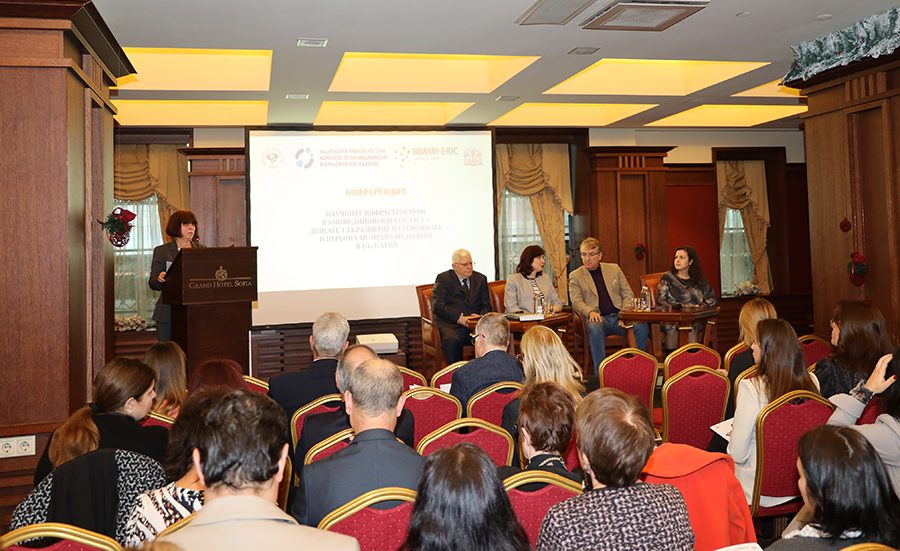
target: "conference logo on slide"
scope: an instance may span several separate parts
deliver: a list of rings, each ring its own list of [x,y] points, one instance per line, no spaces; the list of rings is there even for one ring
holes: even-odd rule
[[[282,162],[284,157],[281,151],[276,148],[269,148],[264,151],[261,156],[262,164],[268,168],[277,168]]]
[[[298,167],[306,169],[310,168],[314,162],[314,157],[311,148],[307,147],[305,148],[301,148],[296,152],[295,157],[296,161],[295,162]]]
[[[483,157],[481,149],[477,148],[468,148],[464,153],[464,166],[483,166]]]

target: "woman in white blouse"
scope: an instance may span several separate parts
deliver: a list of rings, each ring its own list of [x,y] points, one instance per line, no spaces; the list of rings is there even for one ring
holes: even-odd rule
[[[562,308],[562,303],[553,284],[552,277],[548,274],[543,273],[545,262],[545,252],[539,245],[530,245],[523,250],[515,273],[508,276],[506,283],[504,299],[506,313],[536,313],[536,306],[543,304],[550,304],[550,311],[542,313],[549,314],[559,312]]]
[[[735,473],[742,486],[748,503],[752,500],[756,466],[756,422],[758,414],[768,404],[786,393],[797,390],[805,390],[818,393],[819,384],[815,376],[807,372],[804,358],[796,333],[786,321],[779,319],[766,319],[759,322],[756,329],[757,336],[751,347],[758,370],[756,377],[741,380],[737,394],[733,427],[728,452],[735,461]],[[788,501],[794,497],[778,497],[760,496],[760,506],[771,507]]]

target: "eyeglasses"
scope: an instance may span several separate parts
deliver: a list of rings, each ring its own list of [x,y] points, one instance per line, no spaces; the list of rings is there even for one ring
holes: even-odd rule
[[[582,257],[595,257],[600,255],[601,254],[599,251],[595,251],[589,252],[583,251],[580,253]]]
[[[471,262],[461,263],[453,263],[453,265],[457,265],[465,267],[472,267],[474,266],[474,262],[470,261]]]

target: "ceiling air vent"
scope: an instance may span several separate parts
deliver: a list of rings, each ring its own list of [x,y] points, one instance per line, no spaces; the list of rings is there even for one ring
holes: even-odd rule
[[[662,31],[702,9],[708,4],[710,0],[658,0],[654,1],[638,0],[615,0],[580,24],[584,29],[605,30]]]
[[[565,25],[575,17],[595,2],[597,0],[536,0],[515,22],[520,25]]]

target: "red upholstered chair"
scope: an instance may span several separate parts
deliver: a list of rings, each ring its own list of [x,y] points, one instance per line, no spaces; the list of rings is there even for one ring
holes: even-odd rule
[[[653,308],[657,307],[657,299],[658,287],[661,277],[667,272],[660,272],[656,273],[641,274],[640,279],[641,284],[648,287],[650,302],[650,307]]]
[[[758,415],[756,425],[757,451],[755,481],[750,509],[754,517],[784,516],[795,513],[803,505],[799,499],[778,506],[764,507],[759,505],[760,495],[776,497],[800,495],[798,485],[799,475],[795,465],[798,457],[797,444],[801,436],[816,427],[826,424],[835,406],[818,394],[807,391],[793,391],[782,396],[767,405]]]
[[[267,382],[261,379],[247,375],[244,375],[243,378],[246,388],[251,391],[261,394],[268,394],[269,386]]]
[[[800,344],[804,355],[806,365],[808,366],[816,364],[820,360],[828,356],[831,352],[831,346],[829,342],[816,335],[810,334],[799,337]]]
[[[652,355],[635,348],[625,348],[605,359],[599,366],[599,386],[616,388],[626,393],[637,396],[643,404],[652,410],[653,404],[653,394],[655,389],[658,366],[657,360]]]
[[[319,524],[317,528],[351,536],[359,542],[361,551],[396,551],[406,540],[411,513],[417,492],[405,488],[389,487],[367,492],[326,515]],[[386,509],[376,509],[372,506],[380,503],[400,501],[399,505]]]
[[[168,416],[155,412],[150,412],[139,424],[144,427],[153,426],[161,426],[167,429],[171,429],[175,420]]]
[[[573,433],[564,456],[564,461],[567,469],[571,471],[580,466],[580,461],[578,456],[577,441],[577,435],[574,425],[573,427]]]
[[[726,372],[730,372],[732,363],[735,356],[741,354],[750,349],[744,342],[740,342],[729,349],[726,353],[724,359],[724,368]]]
[[[41,547],[41,549],[53,551],[119,551],[123,549],[114,539],[85,529],[62,523],[48,522],[27,526],[11,531],[0,537],[0,549],[25,550],[33,548],[17,545],[21,542],[36,538],[50,538],[59,539],[59,541],[49,546]]]
[[[504,480],[504,486],[507,491],[509,499],[519,521],[528,536],[531,547],[536,548],[541,524],[550,507],[562,501],[581,494],[582,490],[580,485],[573,481],[559,475],[545,471],[534,470],[520,472]],[[546,484],[543,488],[530,492],[516,489],[524,485],[534,483],[542,483]]]
[[[292,416],[290,425],[293,449],[297,450],[297,444],[306,417],[313,414],[337,411],[343,403],[340,394],[329,394],[316,399],[297,409]]]
[[[293,478],[293,466],[289,455],[286,459],[285,467],[282,479],[278,485],[277,504],[283,511],[288,512],[288,504]]]
[[[410,389],[413,385],[418,386],[427,386],[428,383],[423,375],[406,367],[398,366],[399,369],[403,378],[403,385],[405,390]]]
[[[523,387],[520,383],[509,381],[504,381],[492,385],[474,394],[467,403],[467,411],[466,416],[481,419],[497,425],[501,425],[503,409],[506,405],[520,395]]]
[[[457,398],[436,388],[426,387],[419,387],[405,392],[406,401],[404,407],[412,413],[414,422],[414,430],[413,445],[417,446],[425,436],[450,422],[461,418],[462,414],[461,404]]]
[[[489,298],[492,311],[501,313],[505,313],[505,296],[506,280],[500,280],[496,281],[488,282]]]
[[[511,436],[501,427],[479,419],[465,418],[452,421],[424,437],[417,446],[416,451],[421,455],[426,456],[440,449],[446,448],[462,442],[468,442],[481,448],[492,460],[498,466],[511,465],[513,453],[513,442]],[[468,428],[469,432],[462,434],[456,431],[462,428]]]
[[[449,386],[447,386],[445,391],[442,387],[443,385],[451,385],[453,373],[468,362],[464,361],[459,361],[443,368],[438,371],[432,376],[430,384],[431,387],[443,390],[446,392],[449,390]]]
[[[303,464],[307,465],[326,458],[345,448],[350,444],[353,433],[353,429],[345,429],[314,445],[310,448],[303,460]]]
[[[746,379],[750,379],[756,377],[758,370],[757,366],[754,365],[740,373],[735,379],[733,388],[734,394],[734,403],[737,404],[737,398],[739,386],[740,382]]]
[[[663,421],[662,437],[664,442],[687,444],[705,450],[712,436],[711,426],[723,420],[727,399],[730,392],[730,380],[724,375],[708,368],[697,366],[683,371],[666,381],[662,389]]]
[[[585,380],[594,376],[593,367],[593,361],[591,355],[588,336],[585,327],[583,318],[578,313],[573,313],[572,318],[572,328],[574,341],[581,343],[582,353],[582,359],[581,364],[583,377]],[[608,355],[611,350],[622,349],[628,346],[626,338],[619,335],[608,335],[606,338],[606,350]]]
[[[860,425],[875,423],[877,417],[879,413],[879,396],[874,396],[866,406],[855,424]]]
[[[721,358],[718,352],[702,344],[696,343],[690,343],[679,348],[671,352],[665,360],[664,369],[664,375],[666,380],[683,370],[695,366],[703,366],[715,370],[721,368]]]

